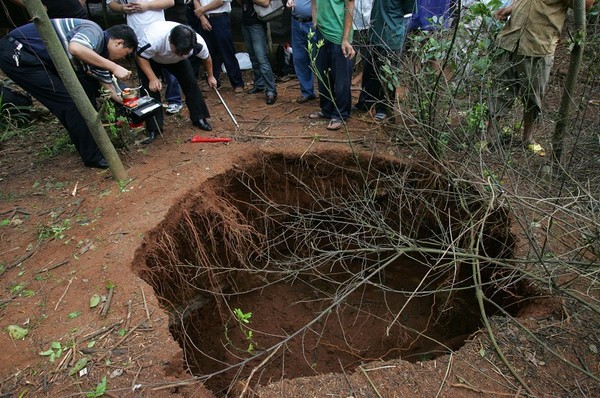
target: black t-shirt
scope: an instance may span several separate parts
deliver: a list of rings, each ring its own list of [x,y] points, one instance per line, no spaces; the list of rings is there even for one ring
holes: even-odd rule
[[[243,25],[263,24],[263,22],[258,19],[255,13],[253,0],[243,0],[242,7],[242,21]]]
[[[81,4],[78,0],[42,0],[42,3],[47,7],[47,13],[50,18],[80,18],[87,19],[88,15],[86,10]]]

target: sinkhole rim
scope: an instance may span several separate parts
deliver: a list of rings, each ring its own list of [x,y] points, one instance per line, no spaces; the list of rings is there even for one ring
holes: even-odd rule
[[[243,164],[210,179],[188,193],[170,209],[164,220],[146,236],[144,243],[137,251],[134,268],[142,278],[152,285],[164,308],[173,313],[183,314],[182,308],[188,307],[188,311],[197,311],[206,304],[206,297],[198,302],[190,299],[196,298],[192,293],[173,288],[165,289],[164,280],[170,278],[171,283],[179,282],[184,290],[195,278],[173,275],[166,278],[166,273],[157,273],[161,268],[160,257],[169,251],[179,251],[180,256],[175,263],[184,265],[189,259],[191,242],[214,245],[209,257],[205,252],[201,256],[206,263],[207,258],[220,261],[233,259],[243,262],[240,258],[247,254],[243,248],[235,245],[249,237],[243,237],[232,245],[224,240],[232,230],[219,230],[221,241],[214,237],[216,225],[223,223],[230,217],[239,217],[241,204],[246,203],[248,212],[252,213],[257,205],[251,200],[254,193],[247,182],[245,191],[236,196],[233,191],[240,188],[240,180],[251,181],[257,192],[266,192],[267,188],[277,187],[269,198],[284,196],[311,181],[313,190],[309,190],[313,195],[329,183],[333,188],[336,179],[351,186],[349,175],[364,177],[365,173],[384,175],[392,171],[405,178],[406,186],[413,190],[422,180],[407,178],[412,174],[432,177],[420,189],[431,189],[431,183],[443,192],[443,187],[452,185],[435,168],[415,162],[401,162],[396,159],[369,156],[358,159],[350,153],[329,151],[322,153],[311,154],[301,158],[296,154],[274,153],[260,153]],[[514,253],[516,238],[510,230],[510,215],[506,209],[500,208],[496,210],[492,231],[504,233],[501,238],[493,238],[502,244],[497,257],[510,258]],[[201,291],[216,289],[221,295],[219,284],[228,278],[221,275],[214,280],[206,282],[202,287],[195,286],[192,290]],[[369,188],[375,199],[379,200],[391,193],[382,188],[380,179],[376,188]],[[181,227],[182,222],[194,225],[205,223],[202,230],[186,233]],[[475,197],[480,193],[468,186],[459,186],[452,189],[461,189]],[[223,254],[215,243],[230,245]],[[248,281],[236,282],[225,287],[229,289]],[[187,239],[186,244],[174,239],[174,235]],[[291,196],[297,204],[305,199],[298,196]],[[167,250],[163,247],[167,239],[172,245]],[[248,243],[255,246],[257,242],[249,238]],[[372,180],[366,179],[365,190]],[[185,350],[185,345],[172,334]],[[233,253],[238,248],[243,253]],[[248,228],[248,224],[241,224],[244,228]],[[290,184],[297,184],[292,190]]]

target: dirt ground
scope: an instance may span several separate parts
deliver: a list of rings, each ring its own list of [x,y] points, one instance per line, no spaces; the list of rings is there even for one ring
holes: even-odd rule
[[[280,83],[277,104],[268,107],[262,95],[235,94],[226,86],[221,91],[241,127],[238,132],[214,93],[204,92],[212,116],[213,132],[207,134],[190,126],[185,109],[180,116],[167,116],[164,136],[148,146],[136,146],[121,156],[131,180],[122,193],[108,172],[84,168],[77,154],[63,154],[47,159],[39,157],[60,126],[51,120],[33,135],[16,137],[0,146],[0,221],[7,220],[0,228],[0,301],[0,347],[0,397],[43,397],[95,396],[128,397],[212,397],[212,393],[186,370],[181,349],[170,334],[167,315],[158,302],[153,289],[132,270],[136,250],[144,241],[146,234],[161,222],[172,206],[209,179],[241,164],[261,152],[310,153],[320,151],[348,151],[345,132],[327,132],[325,121],[309,121],[308,114],[319,109],[317,100],[302,105],[295,102],[300,93],[296,79]],[[255,393],[262,397],[512,397],[536,395],[541,397],[600,396],[600,384],[580,369],[599,376],[597,322],[596,317],[570,318],[570,314],[586,310],[557,299],[541,297],[530,304],[517,318],[534,336],[497,316],[491,319],[496,340],[524,383],[518,382],[499,357],[489,336],[483,330],[469,337],[463,348],[433,360],[411,363],[397,359],[365,363],[331,373],[280,381],[245,391],[241,380],[232,395]],[[358,115],[349,121],[349,136],[360,151],[388,156],[407,155],[391,144],[387,133],[367,115]],[[186,139],[194,135],[233,138],[231,143],[186,143]],[[6,328],[13,324],[29,330],[25,339],[11,339]],[[110,297],[110,305],[89,306],[94,295]],[[48,354],[53,342],[64,351],[52,363]],[[552,348],[577,365],[577,369],[549,354]],[[82,372],[73,367],[84,357],[87,361]],[[536,338],[544,341],[548,349],[541,350]],[[97,385],[106,377],[106,391]]]

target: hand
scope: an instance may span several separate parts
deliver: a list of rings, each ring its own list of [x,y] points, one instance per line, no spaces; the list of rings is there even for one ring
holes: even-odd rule
[[[217,88],[217,82],[214,76],[209,76],[207,81],[209,86],[212,88]]]
[[[511,14],[512,10],[512,6],[508,6],[510,7],[500,8],[495,14],[497,19],[501,21],[506,21]]]
[[[202,29],[206,31],[210,31],[212,30],[212,26],[207,18],[203,15],[200,19]]]
[[[114,70],[112,72],[115,77],[121,80],[124,80],[130,78],[132,72],[121,66],[117,64],[115,64],[116,66]]]
[[[158,78],[156,78],[149,81],[149,87],[150,91],[157,92],[161,90],[162,88],[162,84],[160,79]]]
[[[342,43],[342,44],[341,48],[344,55],[347,59],[351,59],[354,57],[355,53],[355,51],[351,44],[346,40],[345,39]]]
[[[288,0],[286,4],[287,7],[290,8],[294,8],[295,6],[295,1],[293,0]]]
[[[135,4],[122,4],[122,10],[124,14],[129,14],[137,12],[137,5]]]

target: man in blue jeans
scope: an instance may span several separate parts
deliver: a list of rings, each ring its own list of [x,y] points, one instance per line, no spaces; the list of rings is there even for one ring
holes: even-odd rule
[[[254,9],[254,0],[238,0],[242,6],[242,29],[246,50],[247,50],[251,61],[254,74],[254,87],[247,92],[250,94],[255,94],[261,92],[265,92],[266,96],[266,104],[271,105],[275,103],[277,96],[275,78],[269,61],[267,45],[266,23],[259,20]],[[256,0],[256,4],[264,7],[269,4],[269,0]]]
[[[317,30],[317,41],[323,43],[318,50],[316,64],[320,103],[321,110],[308,115],[310,119],[326,118],[330,119],[327,130],[339,130],[350,116],[351,110],[351,84],[353,63],[352,59],[356,52],[351,44],[352,38],[352,22],[354,6],[354,0],[312,0],[312,8],[313,22]]]
[[[301,95],[297,100],[298,103],[303,104],[316,98],[314,90],[314,75],[311,66],[312,62],[311,58],[314,58],[316,46],[316,36],[314,32],[311,7],[311,0],[287,0],[287,7],[292,9],[291,31],[292,39],[292,46],[294,61],[294,69],[300,84]],[[309,53],[308,46],[310,41],[313,54]],[[309,34],[312,28],[313,34]]]
[[[218,87],[221,85],[220,77],[221,67],[221,63],[224,63],[231,84],[235,93],[242,93],[244,86],[242,75],[235,53],[235,49],[233,43],[230,14],[231,10],[231,0],[193,0],[193,9],[189,8],[190,12],[189,19],[190,26],[200,34],[206,43],[209,51],[214,60],[214,77],[216,78]]]

